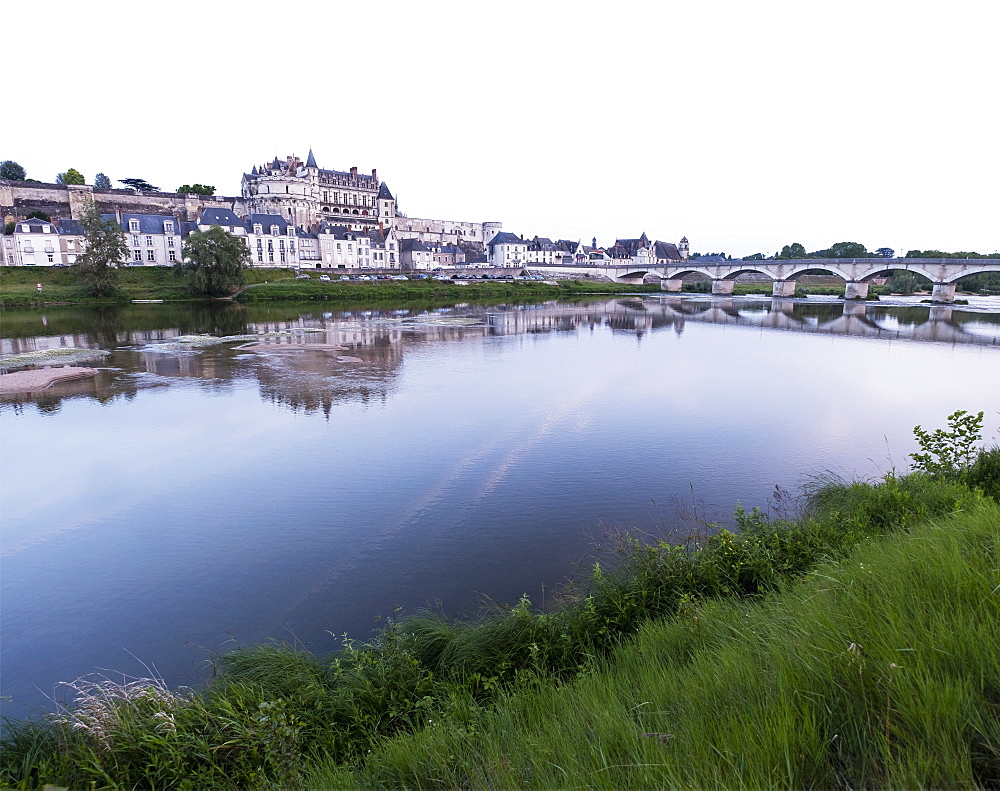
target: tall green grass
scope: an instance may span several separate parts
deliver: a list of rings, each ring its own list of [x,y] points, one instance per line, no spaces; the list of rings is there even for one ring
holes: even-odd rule
[[[699,602],[675,618],[645,623],[634,641],[596,664],[592,674],[567,685],[526,685],[504,694],[493,709],[479,708],[463,719],[428,710],[423,729],[414,735],[386,740],[355,770],[330,764],[313,772],[309,787],[508,788],[841,788],[996,788],[1000,773],[1000,506],[989,504],[926,524],[911,533],[867,541],[843,560],[820,565],[800,581],[761,601],[726,599]]]

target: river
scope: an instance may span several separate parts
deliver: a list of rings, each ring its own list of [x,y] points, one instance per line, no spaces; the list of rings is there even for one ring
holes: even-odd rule
[[[523,593],[542,606],[609,532],[625,527],[679,537],[709,522],[728,523],[735,503],[778,511],[791,507],[796,492],[811,476],[869,477],[907,468],[915,424],[935,429],[956,409],[986,410],[985,438],[997,442],[1000,398],[1000,298],[978,298],[969,307],[933,308],[913,300],[858,305],[823,299],[789,300],[639,296],[523,305],[326,309],[317,306],[161,305],[3,313],[3,356],[63,347],[106,349],[98,377],[59,384],[39,395],[0,397],[2,497],[0,544],[0,691],[6,716],[25,717],[68,695],[59,683],[96,671],[112,677],[160,675],[171,685],[193,685],[207,677],[210,657],[233,646],[277,638],[328,653],[345,634],[368,640],[379,619],[425,607],[472,614],[485,602],[514,603]],[[214,344],[192,335],[240,336]]]

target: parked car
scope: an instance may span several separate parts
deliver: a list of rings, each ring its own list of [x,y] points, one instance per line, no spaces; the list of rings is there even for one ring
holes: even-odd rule
[[[402,281],[406,281],[410,278],[404,275],[396,275],[391,277],[393,280]]]
[[[328,275],[322,274],[319,279],[322,281],[330,281],[330,277]]]
[[[297,275],[295,279],[311,279],[311,275],[304,273]]]
[[[339,278],[340,281],[348,281],[352,278],[346,275],[341,275]]]

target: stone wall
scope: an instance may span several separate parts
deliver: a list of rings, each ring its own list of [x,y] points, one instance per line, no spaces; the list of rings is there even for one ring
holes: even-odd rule
[[[165,192],[140,192],[130,189],[96,189],[88,185],[62,185],[0,180],[0,216],[6,221],[23,219],[31,211],[43,211],[54,221],[58,219],[77,219],[85,206],[93,199],[105,213],[139,213],[173,215],[184,221],[196,221],[205,208],[228,208],[241,215],[246,214],[243,199],[234,197],[189,195]]]

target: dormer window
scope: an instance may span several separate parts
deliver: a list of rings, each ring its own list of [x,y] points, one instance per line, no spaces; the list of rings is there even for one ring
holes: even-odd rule
[[[271,235],[275,236],[279,235],[279,229],[277,225],[272,225],[271,227],[270,225]]]
[[[21,227],[21,232],[26,233],[30,232],[30,226],[27,224],[22,224]]]
[[[51,227],[47,225],[44,225],[42,229],[44,233],[50,233],[51,231]]]
[[[287,229],[287,235],[292,236],[296,235],[295,234],[295,230],[294,226],[289,225]]]
[[[263,232],[262,228],[262,224],[254,224],[253,229],[255,234],[260,236]]]
[[[139,232],[139,221],[135,219],[131,219],[133,220],[129,220],[129,230],[132,232]]]
[[[164,221],[164,232],[171,234],[174,232],[174,225],[172,221]]]

